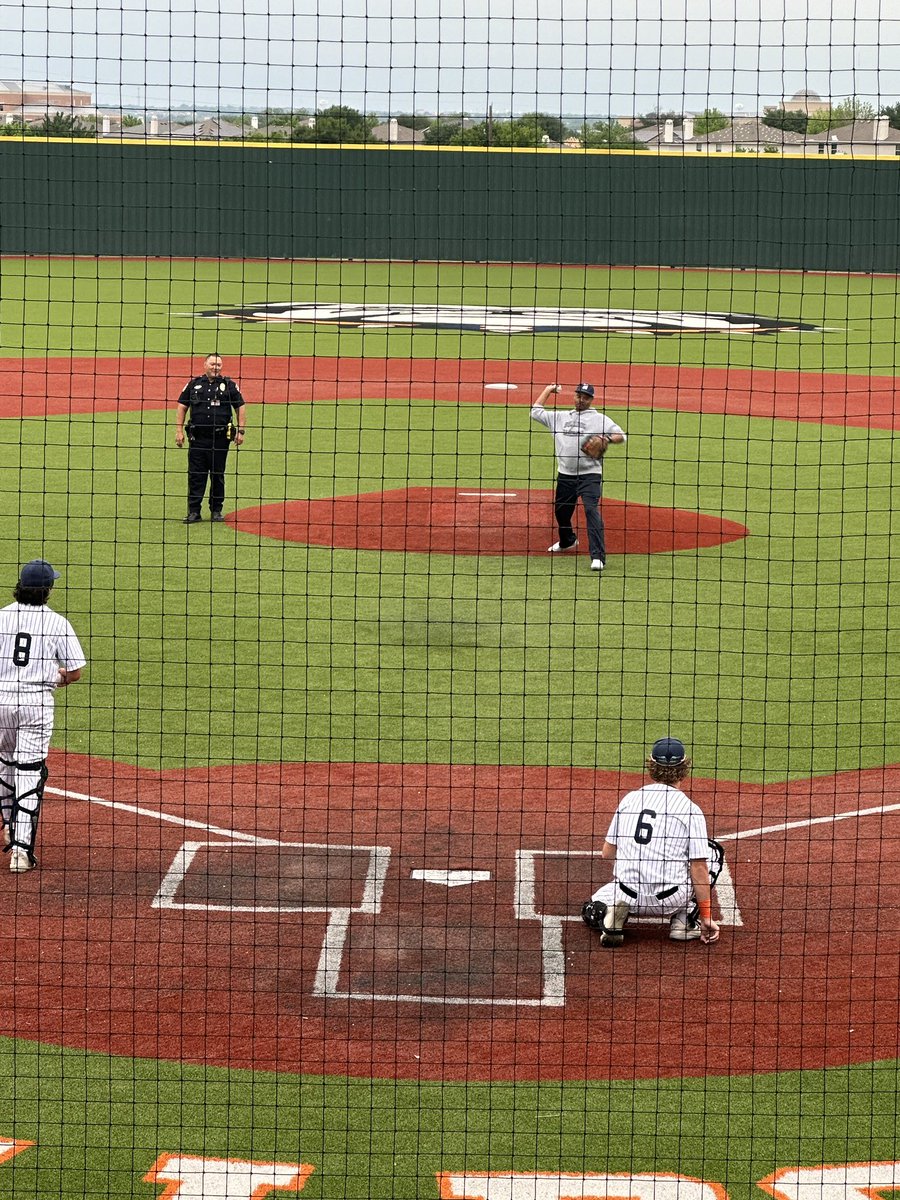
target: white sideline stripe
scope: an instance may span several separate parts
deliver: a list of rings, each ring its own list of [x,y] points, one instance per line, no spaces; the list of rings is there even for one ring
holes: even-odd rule
[[[116,810],[127,811],[184,827],[207,831],[213,834],[255,844],[277,846],[284,844],[281,840],[261,837],[204,823],[127,803],[111,801],[88,794],[45,786],[45,793],[80,800]],[[718,835],[717,840],[721,842],[734,841],[763,836],[768,834],[875,815],[900,811],[900,803],[846,811],[826,816],[806,819]],[[541,851],[546,854],[593,854],[593,851]],[[531,915],[536,918],[537,914],[532,911]]]
[[[117,802],[69,790],[46,787],[44,792],[62,797],[80,800],[111,809],[130,812],[137,815],[154,818],[162,822],[174,824],[182,827],[201,830],[218,836],[222,836],[247,843],[272,846],[279,846],[283,844],[279,839],[265,838],[181,817],[123,802]]]
[[[722,842],[740,840],[755,837],[760,837],[768,834],[825,824],[868,816],[900,811],[900,803],[854,810],[850,810],[831,815],[789,822],[726,834],[719,835],[717,840]]]
[[[725,925],[742,927],[744,923],[737,903],[731,874],[726,860],[723,864],[714,889],[714,893],[719,905],[721,919],[719,923]]]

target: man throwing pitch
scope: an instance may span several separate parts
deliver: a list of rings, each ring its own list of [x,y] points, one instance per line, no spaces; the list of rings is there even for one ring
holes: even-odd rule
[[[626,436],[620,427],[604,414],[593,410],[594,388],[590,383],[579,383],[575,390],[573,409],[565,412],[560,410],[546,411],[544,405],[550,396],[561,391],[560,384],[548,385],[541,393],[531,410],[531,418],[548,428],[554,435],[558,467],[555,507],[555,513],[560,539],[548,548],[550,553],[559,553],[576,549],[578,541],[571,523],[579,497],[584,508],[592,570],[602,572],[606,563],[604,525],[599,507],[602,490],[603,457],[610,443],[620,444],[626,442]]]
[[[222,374],[222,358],[213,352],[205,360],[204,373],[191,380],[182,391],[177,404],[175,441],[179,450],[184,444],[186,434],[189,442],[188,465],[188,511],[184,524],[193,524],[202,520],[201,508],[208,481],[210,518],[214,522],[224,521],[225,474],[229,447],[233,441],[236,446],[242,445],[245,434],[245,401],[233,380]],[[184,421],[189,412],[190,420],[186,428]]]
[[[37,559],[26,563],[21,569],[12,604],[0,609],[0,810],[3,822],[3,837],[12,872],[27,872],[36,865],[34,853],[40,809],[47,773],[46,760],[54,723],[54,690],[77,682],[87,661],[71,623],[48,606],[49,595],[59,575],[47,560]]]
[[[667,736],[655,742],[646,765],[652,782],[624,796],[615,812],[602,849],[602,857],[613,861],[614,880],[599,889],[582,908],[583,922],[600,933],[601,945],[612,949],[623,944],[625,924],[631,914],[670,918],[669,937],[677,942],[698,939],[707,944],[717,941],[720,930],[711,915],[711,891],[725,861],[721,845],[709,839],[704,814],[677,786],[688,776],[691,764],[681,740]]]

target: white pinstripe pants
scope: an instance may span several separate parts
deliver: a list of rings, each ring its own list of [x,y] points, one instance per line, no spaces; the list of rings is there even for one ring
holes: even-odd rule
[[[40,797],[38,789],[41,779],[40,767],[30,770],[22,769],[15,764],[42,763],[47,757],[54,724],[54,698],[52,692],[38,692],[25,698],[22,693],[0,698],[0,761],[0,811],[5,824],[10,825],[14,801],[18,801],[19,808],[14,829],[10,826],[13,843],[24,846],[34,846]]]

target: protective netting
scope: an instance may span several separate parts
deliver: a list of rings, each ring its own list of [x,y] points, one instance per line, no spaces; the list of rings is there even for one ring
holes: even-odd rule
[[[0,4],[0,569],[11,607],[0,610],[0,809],[6,828],[7,968],[0,986],[0,1194],[18,1197],[440,1197],[444,1200],[739,1200],[761,1190],[781,1200],[860,1200],[896,1190],[900,924],[894,893],[898,842],[895,400],[900,114],[899,21],[876,2],[722,14],[669,5],[604,14],[577,4],[312,8],[271,0],[202,5]]]

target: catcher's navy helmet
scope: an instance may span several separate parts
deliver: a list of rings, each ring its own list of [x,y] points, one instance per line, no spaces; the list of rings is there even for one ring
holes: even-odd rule
[[[580,393],[593,398],[595,394],[595,390],[592,384],[581,382],[575,389],[575,393]]]
[[[659,764],[668,766],[678,765],[686,759],[686,752],[684,744],[677,738],[666,737],[657,740],[654,744],[651,751],[651,760]]]
[[[55,580],[60,579],[60,573],[54,569],[50,563],[43,559],[34,559],[23,565],[20,571],[19,582],[22,587],[40,589],[52,587]]]

